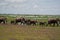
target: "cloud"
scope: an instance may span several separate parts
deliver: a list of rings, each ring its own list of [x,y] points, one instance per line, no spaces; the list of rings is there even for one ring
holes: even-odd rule
[[[38,5],[34,5],[33,8],[38,8]]]
[[[0,3],[0,6],[5,6],[9,3],[4,2],[6,3]]]
[[[24,2],[28,0],[6,0],[4,1],[11,2]]]
[[[53,14],[57,13],[55,14],[59,13],[60,15],[60,1],[54,0],[0,0],[0,13],[37,13],[41,14],[39,13],[48,14],[49,13]]]
[[[28,0],[6,0],[2,1],[0,0],[0,6],[1,10],[3,8],[9,8],[7,9],[12,8],[19,9],[25,7],[25,3],[24,2]],[[22,3],[21,4],[21,2],[22,2]]]
[[[8,6],[19,9],[24,7],[25,5],[26,4],[21,5],[23,4],[11,4]]]

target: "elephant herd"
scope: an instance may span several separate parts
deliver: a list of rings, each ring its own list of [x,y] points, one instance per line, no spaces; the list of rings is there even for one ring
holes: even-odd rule
[[[18,24],[19,23],[25,25],[37,25],[38,24],[43,26],[44,25],[49,26],[47,25],[54,26],[56,26],[54,25],[59,26],[60,22],[60,19],[59,18],[53,19],[51,19],[46,22],[40,22],[36,20],[27,19],[23,18],[17,18],[15,19],[10,21],[11,24]],[[6,24],[7,22],[7,18],[3,17],[1,17],[0,20],[0,25],[2,23]]]
[[[18,18],[16,19],[11,21],[11,24],[16,24],[20,23],[21,24],[32,25],[36,25],[37,21],[32,20],[23,18]]]

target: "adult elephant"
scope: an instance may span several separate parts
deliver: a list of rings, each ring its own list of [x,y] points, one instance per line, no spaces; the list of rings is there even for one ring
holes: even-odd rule
[[[3,17],[0,17],[0,23],[5,23],[3,24],[7,23],[7,18]]]
[[[25,22],[25,18],[16,18],[15,20],[15,24],[21,23],[22,24],[26,23]]]
[[[49,20],[48,21],[48,25],[50,25],[51,27],[51,25],[55,26],[55,25],[59,26],[58,21],[59,20],[53,19]]]

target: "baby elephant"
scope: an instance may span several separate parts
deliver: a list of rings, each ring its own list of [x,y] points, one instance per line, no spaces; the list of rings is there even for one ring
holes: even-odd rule
[[[11,24],[15,24],[15,21],[13,20],[12,19]]]
[[[47,22],[39,22],[39,25],[43,25],[42,26],[47,24],[45,23]]]

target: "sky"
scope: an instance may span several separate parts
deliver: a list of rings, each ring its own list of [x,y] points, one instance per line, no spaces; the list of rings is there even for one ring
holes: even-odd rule
[[[60,0],[0,0],[0,14],[32,14],[45,15],[60,15]]]

